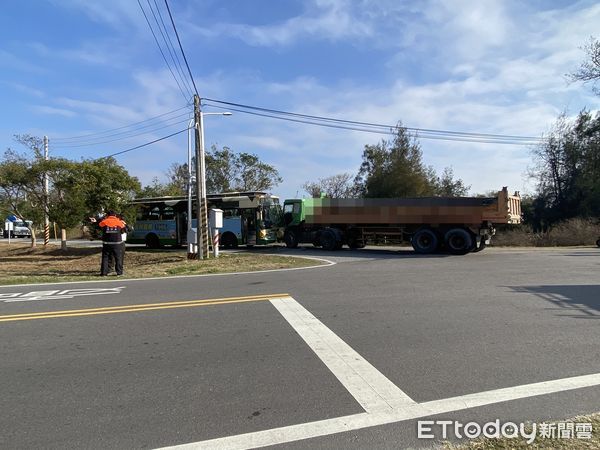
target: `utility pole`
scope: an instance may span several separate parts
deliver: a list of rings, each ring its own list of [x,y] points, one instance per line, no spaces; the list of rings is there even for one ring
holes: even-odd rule
[[[49,180],[47,171],[47,167],[44,173],[44,246],[48,245],[50,237],[49,216],[48,206],[49,200]],[[43,140],[44,150],[44,160],[48,162],[49,156],[49,144],[48,137],[44,136]]]
[[[198,95],[194,95],[195,138],[195,151],[196,159],[195,163],[196,173],[196,180],[197,240],[198,258],[203,259],[208,258],[208,242],[209,236],[207,210],[206,188],[205,179],[205,161],[203,123],[202,113],[200,109],[200,99]]]

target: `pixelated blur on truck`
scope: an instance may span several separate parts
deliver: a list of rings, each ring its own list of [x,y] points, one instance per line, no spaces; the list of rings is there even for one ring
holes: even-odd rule
[[[328,251],[340,249],[345,245],[351,248],[361,248],[368,244],[391,244],[410,241],[416,253],[427,254],[443,252],[460,255],[481,250],[489,243],[497,224],[517,224],[521,222],[521,200],[519,194],[510,195],[506,186],[494,197],[455,197],[343,199],[319,198],[285,200],[283,214],[285,229],[284,240],[288,248],[295,248],[300,243],[311,243]]]
[[[26,220],[22,220],[12,217],[6,219],[4,224],[3,235],[4,238],[9,238],[9,236],[12,238],[27,238],[31,237],[31,233],[30,228],[32,224],[32,221]]]

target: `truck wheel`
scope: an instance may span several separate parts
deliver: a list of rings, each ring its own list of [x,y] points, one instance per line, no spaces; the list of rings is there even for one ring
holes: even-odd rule
[[[298,246],[298,238],[296,234],[297,233],[292,230],[286,230],[284,236],[284,241],[286,245],[287,248],[297,248]]]
[[[160,241],[157,235],[153,234],[147,234],[145,238],[145,244],[147,248],[150,248],[155,249],[160,247]]]
[[[350,249],[361,249],[365,247],[365,246],[364,242],[355,240],[352,240],[348,242],[348,245]]]
[[[434,231],[430,229],[421,229],[414,233],[411,240],[411,243],[416,253],[423,254],[430,254],[436,252],[439,243],[438,238]]]
[[[455,228],[446,232],[444,239],[445,244],[448,250],[451,254],[458,255],[463,255],[469,252],[472,248],[473,244],[473,240],[469,232],[464,229],[460,228]]]
[[[335,250],[337,246],[337,240],[334,232],[330,230],[325,230],[321,235],[321,246],[322,246],[324,250],[331,251]]]
[[[599,238],[596,242],[596,244],[599,248],[600,246],[600,240]]]

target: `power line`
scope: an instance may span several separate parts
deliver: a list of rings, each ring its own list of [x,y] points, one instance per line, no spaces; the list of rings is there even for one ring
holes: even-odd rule
[[[267,112],[276,115],[292,116],[322,121],[347,124],[388,129],[386,130],[402,128],[409,131],[435,134],[460,136],[489,139],[504,139],[530,141],[540,140],[540,138],[528,136],[502,135],[497,134],[462,132],[421,128],[418,128],[384,124],[346,120],[342,119],[328,117],[311,115],[259,107],[212,99],[202,98],[204,100],[226,105],[235,106],[247,109]],[[206,105],[215,107],[215,105]]]
[[[268,114],[241,110],[242,109],[220,107],[215,105],[205,105],[207,106],[239,112],[247,114],[298,123],[302,123],[307,124],[331,128],[385,135],[396,135],[392,128],[399,128],[392,126],[388,130],[380,129],[361,128],[356,126],[349,126],[316,122],[303,119],[297,119],[286,117],[280,117]],[[425,139],[463,142],[482,143],[493,143],[515,145],[535,144],[534,142],[520,141],[498,140],[474,138],[434,135],[418,134],[417,132],[417,137]]]
[[[60,148],[71,148],[88,147],[100,145],[119,141],[129,139],[131,138],[148,134],[167,128],[184,123],[188,122],[187,118],[186,120],[160,124],[148,125],[153,128],[139,133],[124,135],[115,139],[103,140],[91,141],[82,143],[70,144],[60,144],[56,145]],[[123,133],[117,133],[116,135],[112,135],[115,136]],[[111,137],[109,135],[104,137],[106,138]]]
[[[491,143],[515,145],[533,145],[541,143],[542,139],[532,137],[461,132],[405,127],[400,127],[392,125],[353,121],[274,110],[209,99],[202,99],[229,105],[227,108],[209,103],[204,103],[205,106],[230,110],[246,114],[298,123],[302,123],[324,127],[340,129],[386,135],[394,135],[399,127],[416,133],[417,137],[427,139],[479,143]],[[249,109],[252,111],[230,107],[234,105]]]
[[[129,152],[155,143],[164,140],[182,133],[188,131],[189,127],[171,134],[154,140],[140,145],[123,150],[97,159],[104,159],[108,158]]]
[[[178,79],[173,72],[169,63],[164,53],[155,33],[143,7],[140,1],[141,0],[137,0],[139,6],[145,18],[148,25],[157,45],[165,63],[174,79],[180,91],[188,103],[189,99],[184,92],[180,84]]]
[[[137,127],[136,126],[144,123],[153,121],[160,118],[167,116],[188,108],[188,106],[184,106],[173,110],[144,120],[119,127],[98,132],[81,135],[53,139],[53,142],[63,142],[83,139],[86,138],[91,138],[95,136],[99,136],[116,131],[121,130],[132,127],[135,127],[129,131],[134,131]],[[174,118],[169,118],[165,120],[170,120]]]
[[[189,82],[185,76],[178,58],[175,59],[176,53],[169,34],[164,22],[160,9],[158,6],[157,0],[153,0],[156,10],[160,19],[160,24],[159,22],[153,8],[151,7],[150,0],[146,0],[165,44],[170,55],[171,59],[184,86],[190,98],[193,97],[193,93],[190,88]]]
[[[178,55],[173,43],[171,39],[170,33],[168,33],[167,28],[163,19],[163,17],[158,6],[157,0],[154,0],[155,5],[158,12],[164,30],[169,42],[172,52],[176,59],[179,70],[180,75],[183,81],[185,79],[186,87],[192,97],[193,95],[192,88],[191,88],[189,80],[186,78],[185,73]]]
[[[172,24],[179,46],[181,52],[194,88],[195,93],[199,96],[197,88],[194,79],[183,48],[173,17],[170,10],[169,5],[167,0],[165,0],[165,4]]]

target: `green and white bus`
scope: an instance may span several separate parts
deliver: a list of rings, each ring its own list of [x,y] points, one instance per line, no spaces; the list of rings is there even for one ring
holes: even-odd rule
[[[276,242],[281,234],[280,228],[281,208],[278,197],[262,192],[254,191],[250,192],[236,192],[213,194],[207,195],[208,209],[215,208],[223,210],[223,227],[220,231],[220,247],[233,248],[240,246],[264,245]],[[167,197],[145,198],[136,199],[132,203],[137,209],[136,220],[127,236],[127,243],[144,244],[150,248],[158,248],[164,245],[183,246],[187,244],[187,219],[188,199],[184,196],[169,196]],[[192,217],[195,217],[196,202],[193,196],[192,201],[193,208]],[[196,228],[196,218],[192,222],[192,228]]]

